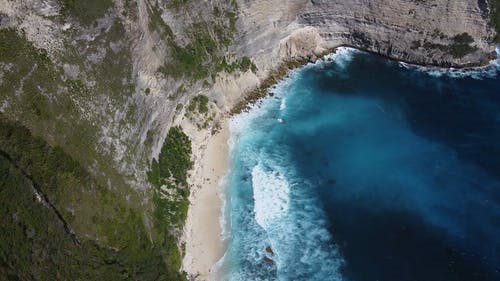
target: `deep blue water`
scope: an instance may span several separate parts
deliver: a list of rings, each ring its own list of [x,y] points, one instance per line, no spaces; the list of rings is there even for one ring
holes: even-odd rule
[[[231,170],[227,178],[227,231],[229,244],[224,263],[225,280],[267,280],[444,281],[500,280],[500,75],[498,66],[471,72],[423,70],[353,50],[342,50],[334,59],[301,68],[272,90],[273,96],[265,99],[251,110],[231,120]]]

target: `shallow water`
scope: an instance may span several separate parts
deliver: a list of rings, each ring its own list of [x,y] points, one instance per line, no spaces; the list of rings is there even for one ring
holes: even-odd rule
[[[273,96],[265,99],[248,112],[235,117],[231,122],[231,170],[227,177],[227,205],[226,231],[230,238],[224,264],[226,280],[388,280],[500,280],[500,79],[497,65],[471,72],[430,70],[391,61],[350,49],[341,49],[332,61],[324,61],[296,70],[273,90]]]

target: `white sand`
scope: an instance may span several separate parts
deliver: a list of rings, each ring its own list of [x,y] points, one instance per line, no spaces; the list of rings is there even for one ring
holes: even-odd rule
[[[187,219],[184,231],[186,246],[185,256],[183,262],[183,270],[187,272],[191,279],[189,280],[209,280],[211,271],[215,264],[220,260],[224,253],[225,249],[221,236],[221,231],[220,220],[222,203],[220,196],[222,191],[219,183],[227,171],[228,165],[228,146],[229,130],[227,124],[224,123],[221,130],[215,136],[210,136],[205,132],[196,132],[193,142],[197,143],[198,147],[194,148],[195,158],[194,170],[192,174],[191,179],[193,186],[190,197],[190,205]],[[196,138],[202,138],[197,141]]]

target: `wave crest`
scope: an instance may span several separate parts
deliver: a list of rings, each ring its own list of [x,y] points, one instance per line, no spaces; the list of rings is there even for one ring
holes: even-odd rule
[[[500,46],[496,48],[497,58],[493,60],[487,65],[482,67],[466,68],[462,69],[450,68],[437,68],[433,67],[419,66],[403,62],[399,62],[399,66],[411,70],[415,70],[437,78],[444,77],[448,77],[457,79],[464,78],[471,78],[477,80],[481,80],[489,78],[493,78],[498,76],[500,72]]]
[[[273,223],[286,215],[289,208],[289,194],[290,190],[289,185],[285,177],[278,172],[272,171],[265,171],[259,164],[252,169],[252,183],[254,194],[254,209],[256,222],[265,229],[268,229]]]

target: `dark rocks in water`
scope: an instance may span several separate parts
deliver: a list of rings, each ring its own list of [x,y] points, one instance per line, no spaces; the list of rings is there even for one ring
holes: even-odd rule
[[[264,261],[268,263],[274,263],[274,261],[270,258],[266,256],[265,258],[264,256]]]
[[[274,255],[274,253],[271,247],[272,246],[268,246],[265,248],[266,254],[264,257],[264,261],[268,263],[274,263],[274,260],[272,258]]]
[[[317,59],[317,57],[313,55],[311,55],[307,57],[307,61],[310,63],[315,63]]]
[[[265,249],[268,254],[273,255],[274,255],[274,253],[271,247],[272,246],[267,246],[266,249]]]

